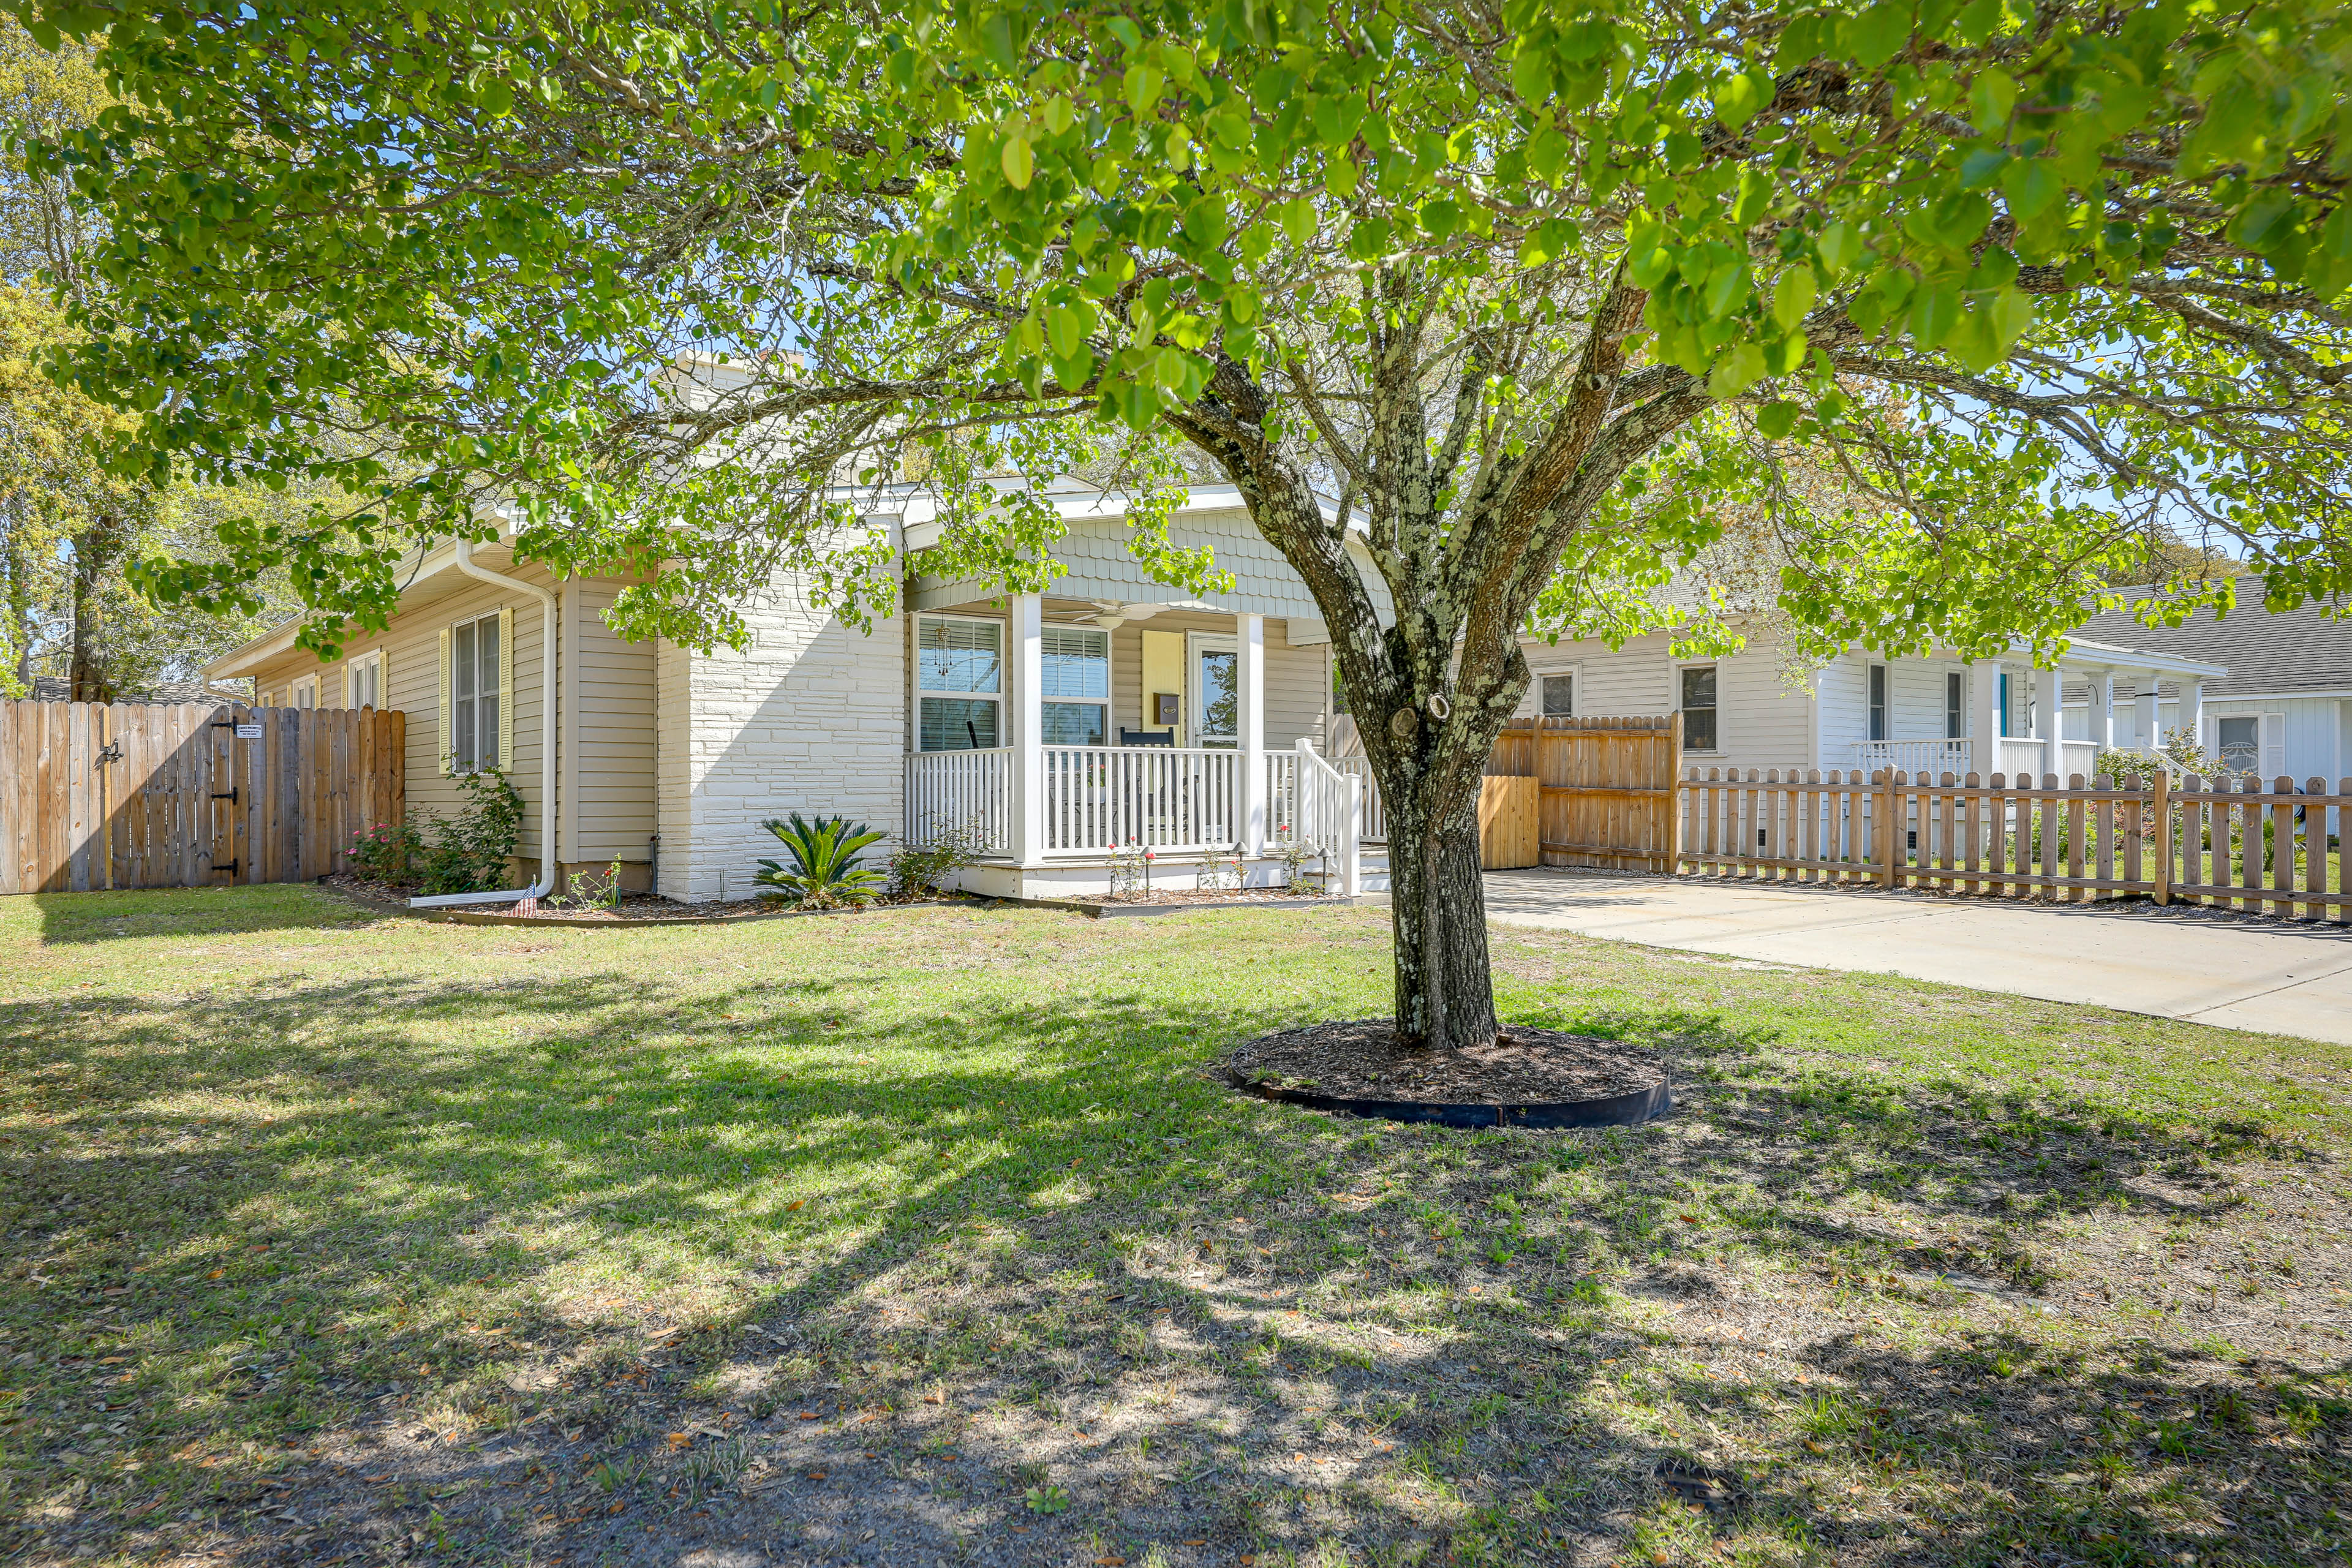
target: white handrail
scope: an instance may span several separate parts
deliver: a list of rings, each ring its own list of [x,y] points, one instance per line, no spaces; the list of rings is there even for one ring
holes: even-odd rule
[[[1309,740],[1297,741],[1290,776],[1294,784],[1295,814],[1289,821],[1289,841],[1319,847],[1328,868],[1337,860],[1343,895],[1353,899],[1361,891],[1362,798],[1360,780],[1353,773],[1340,771],[1316,752]]]
[[[1362,837],[1368,842],[1385,843],[1388,837],[1383,803],[1368,758],[1360,752],[1329,759],[1329,764],[1341,773],[1352,775],[1360,781],[1362,802]]]

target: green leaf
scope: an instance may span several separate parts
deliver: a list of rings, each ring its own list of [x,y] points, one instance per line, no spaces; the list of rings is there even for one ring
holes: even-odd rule
[[[1071,101],[1066,95],[1056,94],[1047,100],[1042,113],[1042,120],[1051,133],[1057,136],[1067,131],[1075,121],[1075,112]]]
[[[1785,438],[1792,432],[1801,413],[1797,404],[1784,400],[1776,400],[1763,405],[1755,415],[1755,425],[1759,433],[1774,440]]]
[[[1979,132],[1989,136],[2000,133],[2007,128],[2018,94],[2018,86],[2008,73],[1996,67],[1980,71],[1970,87],[1969,99],[1975,125]]]
[[[1674,268],[1675,258],[1673,253],[1653,243],[1647,248],[1630,251],[1627,259],[1627,278],[1639,288],[1654,289]]]
[[[1818,284],[1811,267],[1798,265],[1785,271],[1776,282],[1772,305],[1772,317],[1785,332],[1794,331],[1811,310],[1818,294]]]
[[[1139,118],[1148,116],[1158,106],[1162,94],[1165,79],[1161,71],[1150,66],[1139,63],[1129,68],[1124,74],[1123,85],[1125,100],[1132,112]]]
[[[1956,284],[1946,280],[1921,287],[1912,302],[1910,326],[1912,336],[1924,346],[1933,347],[1942,344],[1951,334],[1960,316],[1959,292]]]
[[[1767,102],[1773,87],[1769,80],[1756,74],[1743,72],[1718,83],[1715,93],[1714,109],[1717,119],[1735,132],[1745,126]]]
[[[1709,395],[1720,401],[1738,396],[1763,376],[1765,370],[1763,352],[1759,346],[1751,342],[1738,344],[1719,359],[1709,374],[1707,384]]]
[[[2045,212],[2064,195],[2064,183],[2049,161],[2038,159],[2015,159],[2003,165],[2000,181],[2012,215],[2021,221],[2030,221]]]
[[[1302,196],[1287,202],[1279,210],[1279,219],[1284,234],[1295,244],[1303,244],[1312,237],[1318,227],[1318,216],[1314,204]]]
[[[1737,311],[1747,299],[1751,286],[1751,276],[1745,261],[1734,261],[1724,265],[1709,275],[1702,297],[1706,315],[1710,320],[1720,320]]]
[[[1909,42],[1912,26],[1911,5],[1894,0],[1881,0],[1857,16],[1850,18],[1841,27],[1843,47],[1864,66],[1874,69],[1888,61]]]
[[[1822,231],[1817,242],[1817,253],[1832,277],[1842,276],[1853,268],[1864,253],[1862,236],[1858,228],[1850,222],[1841,220],[1831,224]]]
[[[1026,190],[1031,182],[1034,168],[1033,149],[1026,136],[1016,134],[1005,142],[1001,152],[1001,163],[1005,177],[1015,189]]]

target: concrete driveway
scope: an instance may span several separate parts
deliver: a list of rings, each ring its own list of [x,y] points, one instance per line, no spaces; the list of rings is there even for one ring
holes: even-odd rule
[[[2352,926],[2296,927],[2098,906],[2031,905],[1822,887],[1530,870],[1490,873],[1485,879],[1488,915],[1495,923],[1568,930],[1592,936],[1793,965],[1874,973],[2190,1020],[2225,1026],[2352,1045]]]

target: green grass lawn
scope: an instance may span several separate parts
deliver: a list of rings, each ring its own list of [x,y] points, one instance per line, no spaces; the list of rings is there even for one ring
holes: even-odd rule
[[[0,1553],[11,1561],[1049,1563],[1700,1563],[2338,1562],[2352,1536],[2347,1226],[2352,1050],[2083,1008],[1497,929],[1498,995],[1507,1019],[1651,1043],[1674,1064],[1679,1114],[1639,1131],[1465,1133],[1331,1120],[1235,1096],[1209,1069],[1234,1042],[1267,1029],[1385,1009],[1385,910],[1232,911],[1113,922],[1032,910],[931,910],[714,928],[544,931],[419,923],[299,887],[0,900]]]

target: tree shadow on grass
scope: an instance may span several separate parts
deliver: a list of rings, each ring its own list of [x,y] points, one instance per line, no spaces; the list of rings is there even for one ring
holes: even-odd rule
[[[364,978],[258,999],[169,1005],[98,994],[0,1009],[0,1064],[23,1108],[0,1151],[6,1226],[31,1268],[0,1288],[8,1341],[39,1384],[16,1405],[5,1542],[12,1552],[140,1547],[210,1528],[230,1557],[409,1548],[537,1560],[844,1559],[1092,1562],[1160,1546],[1171,1563],[1314,1552],[1544,1562],[1626,1546],[1695,1557],[1725,1538],[1930,1562],[2114,1538],[2122,1563],[2192,1538],[2180,1506],[2119,1481],[2101,1497],[1995,1483],[2055,1464],[2160,1456],[2178,1497],[2235,1496],[2236,1517],[2300,1522],[2293,1486],[2347,1480],[2323,1446],[2347,1420],[2317,1382],[2146,1349],[2125,1373],[2020,1326],[1919,1352],[1838,1331],[1733,1370],[1658,1283],[1723,1279],[1726,1254],[1832,1292],[1871,1292],[1927,1264],[1820,1212],[1917,1166],[1947,1173],[1892,1189],[1928,1222],[1979,1214],[1988,1183],[2059,1215],[2093,1206],[2075,1152],[2127,1163],[2170,1156],[2159,1128],[2035,1124],[2072,1162],[2039,1172],[1966,1167],[1981,1119],[1927,1103],[1895,1108],[1867,1075],[1781,1085],[1732,1071],[1771,1043],[1713,1014],[1623,1013],[1617,1023],[1703,1068],[1676,1128],[1600,1134],[1450,1133],[1336,1121],[1234,1097],[1200,1070],[1225,1042],[1299,1021],[1299,1005],[1192,1006],[1180,1017],[1147,989],[965,997],[940,1017],[881,1017],[832,976],[695,991],[644,974],[460,983]],[[2151,1413],[2189,1404],[2273,1445],[2256,1480]],[[1827,1486],[1902,1472],[1940,1509],[1913,1537]],[[1726,1470],[1717,1512],[1679,1508],[1655,1476]],[[2093,1452],[2076,1427],[2135,1399],[2151,1415]],[[1676,1215],[1696,1184],[1727,1194],[1697,1242]]]

